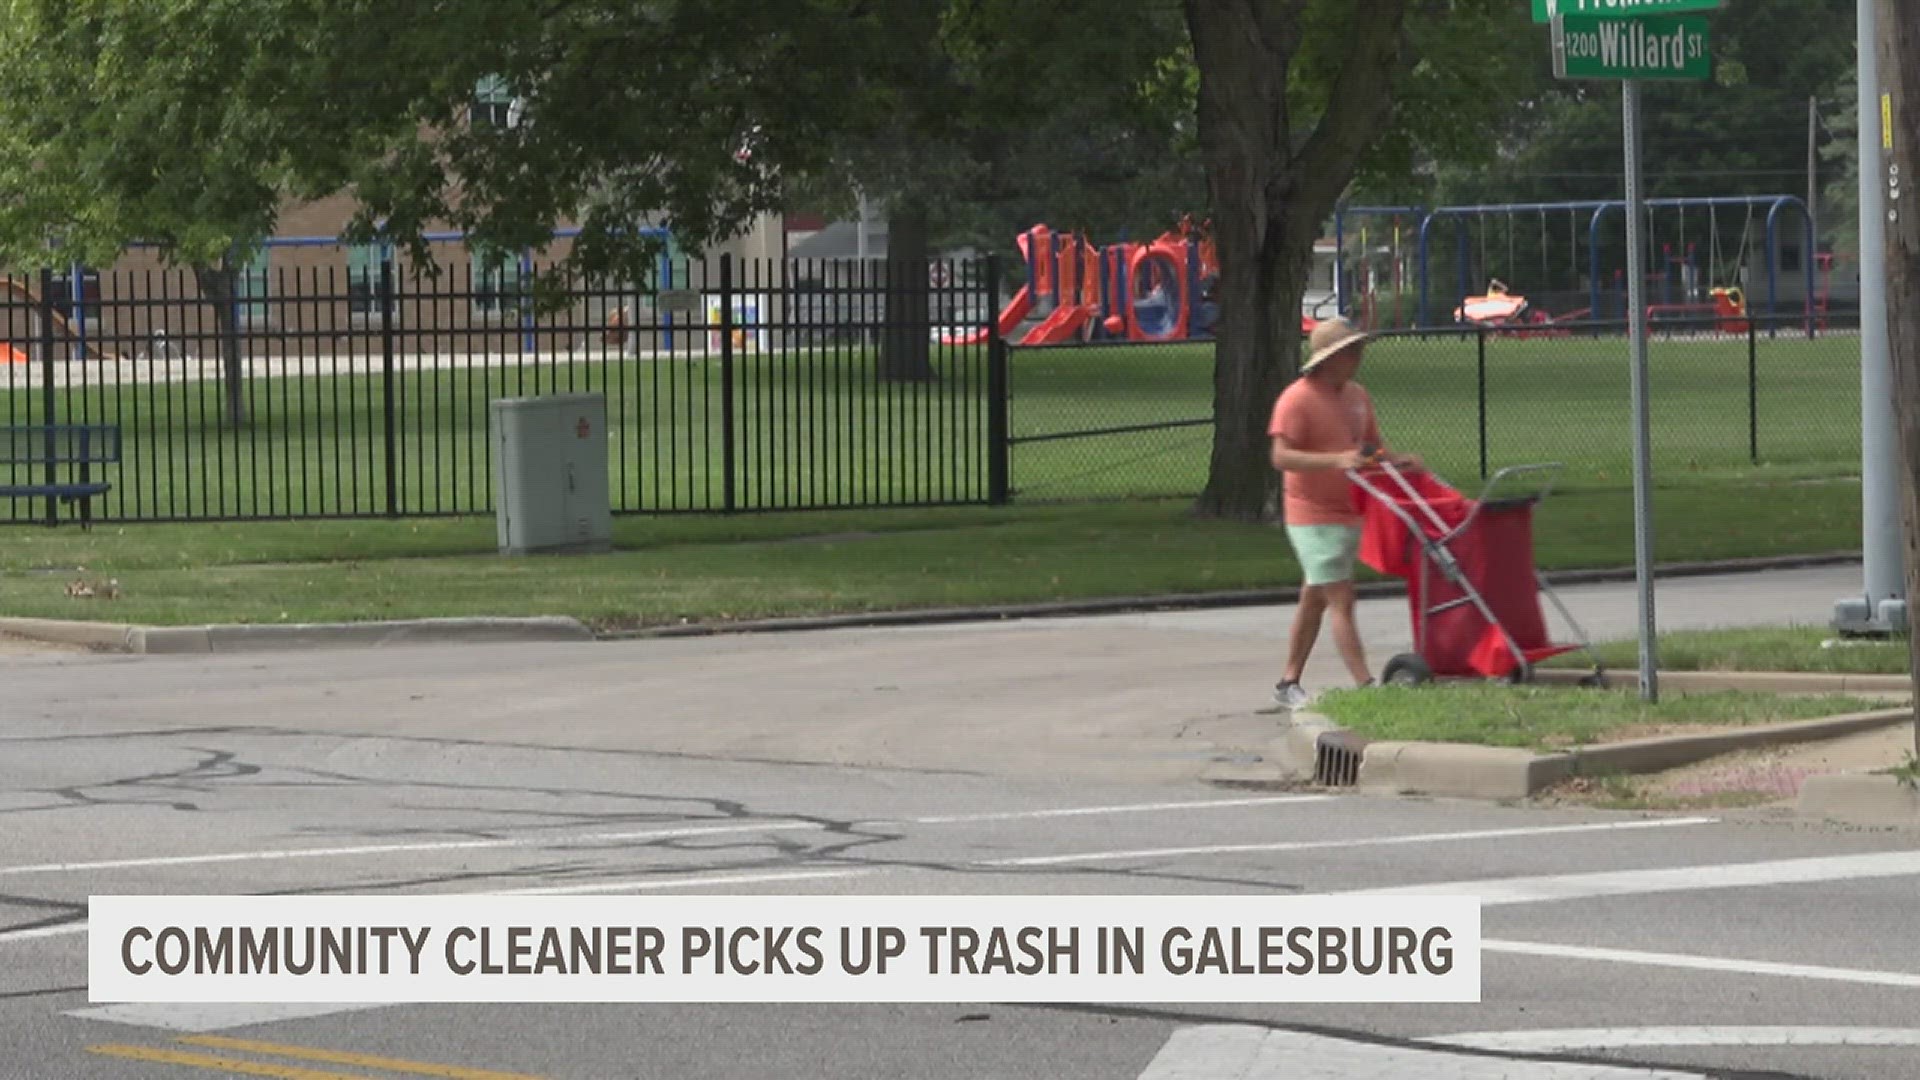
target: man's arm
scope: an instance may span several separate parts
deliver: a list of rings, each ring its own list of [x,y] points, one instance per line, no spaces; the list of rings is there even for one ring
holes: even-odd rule
[[[1272,436],[1271,441],[1270,462],[1276,471],[1293,471],[1297,472],[1356,469],[1365,464],[1364,456],[1358,450],[1333,453],[1319,453],[1296,449],[1282,436]]]

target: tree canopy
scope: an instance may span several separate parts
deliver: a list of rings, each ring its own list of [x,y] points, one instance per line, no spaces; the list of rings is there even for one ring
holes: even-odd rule
[[[906,265],[933,240],[967,240],[1003,249],[1014,230],[1036,221],[1097,232],[1162,229],[1187,213],[1211,219],[1223,269],[1215,378],[1216,443],[1203,512],[1251,516],[1272,507],[1278,483],[1265,463],[1264,413],[1298,361],[1298,309],[1315,238],[1349,183],[1424,182],[1465,192],[1479,164],[1498,161],[1501,175],[1560,173],[1558,190],[1613,193],[1612,96],[1550,80],[1546,33],[1515,0],[1071,0],[1037,6],[1005,0],[446,0],[427,5],[345,0],[8,0],[0,54],[15,82],[0,109],[0,248],[18,264],[56,237],[75,255],[94,260],[133,239],[161,241],[188,264],[215,267],[272,231],[284,201],[350,192],[360,209],[344,240],[383,234],[427,263],[420,235],[439,222],[506,249],[541,245],[559,220],[581,227],[568,259],[573,269],[643,279],[654,245],[633,226],[665,222],[695,252],[768,212],[868,192],[896,222],[892,251]],[[1786,154],[1777,116],[1719,88],[1673,88],[1655,120],[1741,169],[1760,170]],[[1837,45],[1762,34],[1766,14],[1791,0],[1751,0],[1716,17],[1715,41],[1733,51],[1727,70],[1780,74],[1782,101],[1836,74]],[[512,125],[466,123],[475,86],[502,84],[517,101]]]

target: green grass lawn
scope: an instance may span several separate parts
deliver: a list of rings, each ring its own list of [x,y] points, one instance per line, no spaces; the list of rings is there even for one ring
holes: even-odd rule
[[[1372,740],[1452,742],[1548,751],[1626,739],[1677,726],[1734,726],[1816,718],[1885,708],[1884,704],[1846,695],[1783,695],[1730,691],[1664,695],[1650,708],[1630,691],[1529,686],[1511,687],[1479,683],[1437,684],[1417,688],[1385,687],[1331,692],[1312,705],[1313,710]]]
[[[498,557],[492,518],[255,523],[103,525],[89,532],[16,527],[0,549],[0,613],[152,623],[324,621],[462,615],[572,615],[608,628],[701,621],[1295,586],[1299,578],[1283,535],[1273,527],[1193,519],[1186,500],[726,516],[616,518],[616,551],[599,556]],[[1858,484],[1795,486],[1793,499],[1761,485],[1661,490],[1654,503],[1661,523],[1656,558],[1667,561],[1846,549],[1859,535]],[[1632,563],[1631,492],[1573,491],[1541,508],[1536,527],[1536,560],[1547,569],[1623,566]],[[82,573],[89,579],[116,578],[124,592],[118,601],[69,599],[64,586]]]
[[[1909,674],[1911,667],[1908,640],[1838,642],[1837,634],[1825,627],[1793,626],[1745,628],[1670,633],[1659,636],[1656,657],[1660,670],[1689,671],[1807,672],[1845,674]],[[1638,669],[1638,643],[1629,640],[1597,643],[1594,650],[1609,669],[1625,671]],[[1543,667],[1585,667],[1583,653],[1555,657]]]
[[[408,514],[489,512],[493,502],[487,402],[505,396],[594,390],[608,396],[611,484],[617,509],[648,512],[717,510],[725,504],[725,390],[719,358],[589,361],[551,354],[497,357],[471,368],[423,369],[402,363],[393,380],[392,485],[385,429],[387,388],[378,354],[310,360],[304,374],[251,378],[243,385],[250,420],[235,428],[222,422],[222,390],[217,381],[110,383],[86,372],[53,396],[53,417],[122,425],[125,461],[105,473],[116,485],[95,510],[120,519],[381,514],[392,501]],[[988,494],[985,350],[935,347],[936,383],[882,382],[869,352],[847,348],[737,357],[732,412],[734,505],[758,510],[979,502]],[[1203,484],[1211,439],[1213,346],[1198,343],[1160,346],[1018,349],[1011,358],[1011,483],[1018,502],[1194,495]],[[1650,350],[1655,483],[1814,479],[1857,474],[1859,450],[1857,338],[1781,335],[1758,342],[1758,461],[1751,456],[1746,341],[1655,338]],[[1627,352],[1623,339],[1489,339],[1485,369],[1486,467],[1561,460],[1569,488],[1624,489],[1631,485]],[[1375,343],[1360,377],[1373,393],[1389,440],[1424,457],[1442,476],[1469,490],[1481,479],[1480,371],[1474,337],[1387,338]],[[33,422],[47,415],[34,370],[8,364],[0,378],[0,422]],[[1186,427],[1039,441],[1042,436],[1194,421]],[[33,519],[44,507],[15,499],[12,519]],[[165,374],[165,365],[143,364],[142,376]]]

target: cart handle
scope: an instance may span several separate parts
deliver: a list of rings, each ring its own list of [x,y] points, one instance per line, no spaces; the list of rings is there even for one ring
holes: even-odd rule
[[[1442,535],[1429,541],[1410,514],[1390,499],[1365,477],[1362,470],[1348,470],[1349,479],[1378,499],[1410,528],[1427,548],[1443,547],[1471,527],[1495,490],[1509,477],[1539,473],[1551,474],[1546,483],[1535,497],[1543,500],[1552,490],[1558,475],[1565,467],[1563,463],[1552,462],[1510,466],[1497,470],[1489,479],[1467,515],[1458,526],[1448,530],[1445,523],[1425,500],[1420,498],[1396,466],[1389,462],[1382,461],[1369,467],[1382,471],[1396,482],[1426,514]]]
[[[1538,473],[1547,473],[1548,477],[1544,485],[1535,495],[1536,500],[1543,500],[1551,493],[1559,473],[1565,469],[1564,463],[1548,462],[1504,467],[1496,471],[1489,479],[1464,520],[1437,542],[1447,543],[1465,531],[1472,525],[1499,485],[1509,477]]]

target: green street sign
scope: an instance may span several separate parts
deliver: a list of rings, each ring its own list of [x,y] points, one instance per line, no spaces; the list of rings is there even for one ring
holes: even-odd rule
[[[1702,81],[1712,78],[1712,60],[1708,47],[1708,21],[1701,17],[1642,18],[1627,19],[1563,16],[1557,16],[1552,25],[1552,45],[1555,77],[1565,80],[1667,80]]]
[[[1620,18],[1680,14],[1723,10],[1727,0],[1532,0],[1532,16],[1535,23],[1550,24],[1557,15],[1608,18]]]

